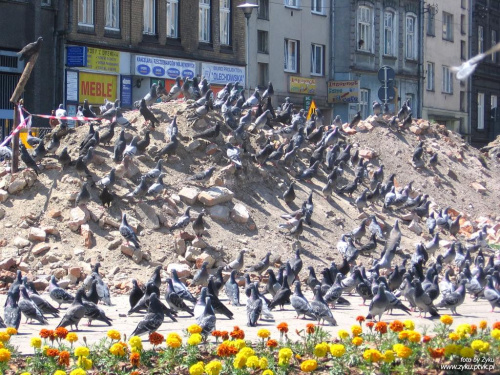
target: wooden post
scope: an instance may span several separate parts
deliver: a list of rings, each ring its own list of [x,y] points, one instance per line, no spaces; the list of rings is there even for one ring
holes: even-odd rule
[[[28,61],[24,69],[20,79],[9,101],[15,105],[14,112],[14,119],[13,130],[15,130],[19,124],[19,117],[17,107],[17,105],[31,74],[37,60],[39,53],[37,52],[32,55]],[[11,143],[12,147],[13,157],[12,164],[11,173],[15,173],[18,171],[19,161],[19,131],[13,135]]]

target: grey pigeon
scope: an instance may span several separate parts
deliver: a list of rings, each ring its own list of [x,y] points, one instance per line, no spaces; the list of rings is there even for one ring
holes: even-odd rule
[[[209,168],[201,172],[195,174],[189,177],[188,180],[192,181],[201,182],[208,180],[212,175],[215,169],[215,167],[209,167]]]
[[[20,297],[20,293],[19,286],[8,292],[7,297],[4,308],[4,322],[7,327],[15,327],[18,331],[21,321],[21,311],[19,307],[18,302]]]
[[[223,270],[226,271],[233,271],[231,270],[239,271],[243,268],[244,264],[244,255],[246,251],[245,250],[241,250],[235,260],[234,260],[226,265]]]
[[[168,126],[167,124],[166,130],[166,132],[165,130],[168,139],[171,140],[173,136],[177,136],[178,132],[177,120],[177,116],[174,116],[172,120]]]
[[[259,319],[262,311],[263,305],[262,301],[257,294],[255,285],[252,283],[251,290],[251,295],[247,302],[246,308],[247,316],[247,324],[249,327],[253,327],[257,326],[258,319]]]
[[[215,330],[216,326],[216,317],[212,307],[211,298],[207,296],[205,303],[205,308],[202,314],[196,319],[198,324],[202,329],[202,335],[207,336]]]
[[[191,207],[189,205],[185,210],[184,214],[179,217],[174,225],[170,227],[170,231],[172,231],[178,229],[184,229],[189,225],[190,221],[190,211]]]
[[[90,202],[91,197],[90,193],[87,187],[89,185],[86,183],[84,183],[80,191],[76,197],[75,202],[75,207],[82,206],[80,205],[85,205]]]
[[[112,324],[112,319],[111,319],[105,314],[104,310],[99,307],[96,303],[86,301],[82,301],[82,303],[85,308],[85,312],[84,317],[88,319],[88,323],[89,327],[91,325],[93,320],[101,321],[105,323],[109,326],[113,325]]]
[[[76,294],[73,302],[66,312],[64,316],[60,322],[57,327],[64,327],[71,326],[71,327],[75,326],[76,330],[78,330],[78,325],[81,319],[85,316],[86,310],[85,306],[83,304],[82,297],[84,293],[84,289],[79,289]]]
[[[147,193],[149,195],[158,195],[162,193],[166,188],[166,186],[163,181],[163,176],[165,175],[161,174],[163,175],[159,175],[155,183],[154,183],[148,188]]]
[[[312,312],[315,316],[320,325],[322,321],[326,321],[330,323],[330,325],[334,326],[338,325],[330,309],[324,300],[321,293],[321,289],[319,286],[315,288],[315,296],[314,300],[310,302]]]
[[[291,182],[289,186],[283,195],[283,197],[284,201],[288,204],[290,204],[295,200],[296,196],[294,189],[294,182]]]
[[[156,293],[150,294],[148,312],[144,317],[138,324],[134,331],[131,333],[130,337],[137,335],[139,336],[145,333],[149,334],[158,330],[164,321],[164,314],[160,300],[158,298]]]
[[[26,318],[26,323],[28,320],[35,320],[42,324],[48,324],[47,320],[44,316],[42,311],[38,307],[31,299],[25,287],[22,285],[18,288],[20,288],[21,298],[18,303],[20,309],[22,313]]]
[[[193,223],[192,226],[196,236],[199,238],[201,238],[205,230],[205,226],[203,218],[205,212],[203,211],[199,213],[198,216]]]
[[[296,281],[295,286],[294,293],[291,295],[290,300],[292,306],[295,310],[297,314],[297,319],[301,315],[306,316],[306,315],[312,318],[317,318],[312,311],[312,308],[310,304],[302,293],[300,281]]]
[[[438,317],[441,315],[437,311],[436,307],[433,304],[432,300],[428,294],[423,290],[420,281],[416,279],[413,280],[413,285],[415,288],[415,302],[418,309],[422,312],[424,312],[424,317],[427,312],[429,312],[432,318]]]
[[[123,128],[130,126],[131,126],[131,124],[128,120],[128,119],[124,117],[122,113],[120,108],[117,108],[116,113],[116,123],[122,127]]]
[[[484,296],[490,304],[492,308],[490,312],[494,312],[494,308],[496,307],[500,307],[500,293],[494,288],[492,276],[491,275],[487,275],[486,277],[487,283],[484,290]]]
[[[225,288],[226,295],[233,306],[240,306],[239,295],[239,288],[235,278],[236,274],[237,271],[233,269],[231,272],[229,280],[228,280],[224,286]]]
[[[180,80],[181,82],[181,77],[177,76],[175,81],[176,81],[174,85],[171,88],[167,96],[165,101],[169,101],[174,100],[178,98],[181,92],[181,87]]]
[[[197,271],[197,272],[194,276],[192,281],[191,286],[201,285],[202,286],[207,286],[208,282],[208,279],[209,275],[207,267],[208,267],[208,262],[203,262],[202,266],[201,264],[201,269]]]
[[[38,166],[23,144],[20,145],[21,155],[21,159],[25,164],[27,168],[32,168],[38,176],[40,172],[41,172]]]
[[[20,52],[16,53],[19,55],[19,60],[22,61],[28,61],[31,57],[39,52],[42,46],[43,41],[43,37],[38,37],[37,41],[35,42],[30,43],[23,47]]]
[[[180,311],[184,311],[194,317],[193,309],[187,306],[184,301],[175,291],[173,285],[172,279],[167,278],[167,288],[165,294],[165,298],[168,305],[171,309],[178,312]]]
[[[259,274],[259,276],[265,271],[269,268],[270,262],[270,258],[271,254],[272,253],[268,252],[263,259],[262,259],[254,265],[250,266],[246,271],[247,272],[255,272]]]
[[[465,279],[460,280],[460,284],[456,290],[443,296],[443,299],[435,307],[442,308],[440,307],[449,308],[453,314],[458,315],[456,308],[462,304],[465,299],[466,289],[465,285],[468,281]]]
[[[145,175],[148,179],[153,179],[157,178],[161,175],[162,171],[162,166],[163,160],[161,159],[159,159],[156,164],[154,168],[147,172]]]
[[[27,289],[29,295],[32,301],[36,304],[43,314],[49,314],[55,317],[59,317],[59,310],[53,306],[47,301],[37,293],[32,282],[27,282],[27,278],[23,278],[23,283]]]
[[[148,188],[149,188],[146,181],[146,176],[142,175],[139,183],[134,190],[126,195],[127,197],[142,198],[148,192]]]
[[[171,273],[172,273],[172,279],[174,290],[181,298],[190,302],[195,303],[197,302],[196,298],[191,294],[185,285],[181,281],[178,276],[177,272],[174,268]]]
[[[125,212],[122,216],[122,221],[119,228],[120,233],[127,241],[132,243],[135,248],[138,249],[140,248],[139,240],[133,229],[129,226],[126,217],[126,216]]]
[[[284,305],[290,303],[290,297],[292,294],[291,290],[290,290],[287,277],[284,277],[283,283],[281,287],[276,293],[273,298],[271,302],[268,306],[271,311],[274,307],[280,305],[282,311],[284,306]]]
[[[385,287],[383,283],[380,282],[377,294],[373,298],[369,306],[369,312],[370,316],[374,318],[377,314],[380,322],[383,314],[389,307],[389,301],[386,295],[385,291]]]
[[[115,180],[115,176],[116,168],[112,168],[109,173],[109,174],[104,177],[96,183],[99,186],[110,188],[114,185]]]
[[[58,286],[56,279],[54,275],[52,275],[49,285],[49,294],[52,299],[59,304],[58,308],[60,308],[61,304],[66,303],[73,303],[75,297],[74,297]]]

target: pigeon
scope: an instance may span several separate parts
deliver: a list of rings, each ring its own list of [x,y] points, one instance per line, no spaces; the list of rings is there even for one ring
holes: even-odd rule
[[[108,188],[105,186],[99,195],[99,198],[103,207],[110,207],[111,203],[114,199],[114,195],[113,194],[109,192]]]
[[[149,334],[158,330],[164,321],[164,314],[163,310],[162,305],[156,293],[151,293],[149,301],[148,313],[144,317],[138,324],[134,331],[131,333],[130,337],[135,335],[139,336],[145,333]]]
[[[358,125],[362,118],[361,116],[361,112],[359,110],[355,116],[354,116],[349,125],[350,128],[354,128]]]
[[[131,141],[129,145],[126,146],[124,151],[123,154],[124,155],[132,157],[136,155],[137,151],[137,144],[139,140],[140,139],[136,136],[134,136]]]
[[[184,229],[189,225],[190,221],[190,212],[191,208],[192,207],[188,206],[185,211],[184,214],[179,217],[174,225],[170,227],[170,231],[173,231],[177,229]]]
[[[184,301],[175,291],[173,285],[172,279],[167,278],[167,288],[165,294],[165,299],[169,307],[173,310],[178,312],[180,311],[184,311],[194,317],[193,309],[187,306]]]
[[[15,287],[7,293],[7,298],[4,307],[4,322],[7,327],[14,327],[17,331],[21,322],[21,312],[20,308],[18,304],[20,296],[20,291],[19,287]]]
[[[97,292],[97,280],[91,278],[92,280],[90,289],[88,293],[84,294],[82,298],[83,298],[84,301],[93,302],[91,303],[97,304],[99,300],[99,296]]]
[[[488,301],[492,307],[491,312],[494,312],[494,308],[496,307],[500,307],[500,294],[495,288],[493,284],[493,279],[491,275],[487,275],[486,278],[487,282],[484,291],[484,296]]]
[[[130,308],[132,309],[141,299],[144,295],[144,291],[138,286],[137,280],[133,279],[132,280],[132,286],[133,284],[131,291],[129,295],[129,300]]]
[[[207,296],[205,303],[205,307],[203,311],[200,316],[198,316],[196,320],[198,324],[202,329],[202,335],[207,336],[215,330],[216,324],[216,317],[212,305],[211,298]]]
[[[300,256],[300,249],[297,249],[295,253],[295,259],[290,262],[290,266],[294,274],[295,275],[299,275],[300,271],[301,271],[303,266],[303,262]]]
[[[279,305],[282,311],[284,306],[284,305],[290,303],[290,297],[292,294],[291,290],[290,290],[287,278],[285,277],[283,281],[283,283],[281,287],[276,293],[273,298],[273,299],[268,306],[270,310]]]
[[[300,218],[296,225],[290,231],[290,235],[291,235],[297,239],[298,241],[303,232],[303,224],[305,219],[304,218]]]
[[[175,269],[173,269],[171,273],[172,273],[172,282],[174,290],[181,298],[190,302],[195,303],[197,302],[196,298],[191,294],[185,285],[181,282]]]
[[[427,312],[429,312],[432,318],[438,317],[441,315],[437,311],[436,307],[433,304],[432,300],[426,292],[422,289],[422,285],[418,279],[414,279],[412,283],[415,289],[415,294],[414,298],[416,306],[419,310],[424,312],[424,318]]]
[[[83,304],[82,297],[84,293],[84,289],[79,289],[77,292],[71,305],[67,310],[65,314],[60,322],[57,327],[64,327],[71,326],[71,327],[75,326],[76,330],[78,330],[78,325],[80,321],[84,316],[86,312],[86,308]]]
[[[52,275],[49,285],[49,294],[52,299],[59,304],[58,309],[61,307],[61,304],[66,303],[73,303],[73,302],[75,298],[57,285],[56,279],[54,275]]]
[[[378,315],[380,322],[382,316],[385,311],[389,309],[389,301],[385,292],[385,287],[384,283],[380,283],[378,289],[377,294],[373,298],[369,306],[369,316],[373,318]]]
[[[91,199],[91,196],[87,186],[89,185],[85,182],[82,186],[81,190],[80,191],[77,195],[75,201],[75,207],[87,205]]]
[[[83,117],[93,118],[97,117],[95,113],[92,111],[90,107],[87,99],[84,99],[84,101],[82,111]]]
[[[159,175],[156,182],[154,183],[148,188],[147,193],[149,195],[158,195],[162,193],[162,192],[166,187],[163,181],[163,176],[165,175],[161,174],[163,175]]]
[[[268,98],[272,98],[274,95],[274,90],[272,82],[269,82],[267,88],[262,95],[262,100],[264,100]]]
[[[236,274],[237,271],[233,269],[231,272],[229,280],[228,280],[224,286],[225,287],[225,291],[231,305],[236,306],[240,306],[239,295],[239,288],[235,278]]]
[[[114,152],[113,159],[115,162],[119,162],[122,160],[124,151],[125,151],[126,146],[125,135],[123,128],[119,136],[115,142],[114,149],[113,154]]]
[[[17,53],[20,61],[27,61],[33,56],[39,52],[42,46],[43,41],[43,37],[38,37],[37,41],[35,42],[30,43],[23,47],[20,52]]]
[[[41,171],[33,158],[29,153],[23,144],[20,145],[21,155],[21,159],[25,164],[27,168],[30,168],[34,170],[37,176],[38,176]]]
[[[136,249],[140,249],[139,239],[138,238],[133,229],[129,226],[126,217],[126,216],[125,212],[122,216],[122,220],[121,224],[119,228],[120,234],[128,241],[126,242],[131,242]]]
[[[47,320],[44,316],[42,311],[38,307],[31,299],[25,287],[22,284],[19,288],[20,292],[22,298],[18,301],[19,308],[24,316],[26,317],[26,323],[28,320],[35,320],[42,324],[48,324]]]
[[[97,182],[96,185],[98,186],[110,188],[114,185],[115,180],[115,176],[116,168],[112,168],[109,173],[109,174],[104,177]]]
[[[452,292],[443,295],[443,299],[435,306],[439,308],[443,307],[448,308],[452,311],[453,314],[458,315],[456,308],[464,303],[466,291],[465,285],[467,282],[466,278],[459,281],[460,284],[456,290]]]
[[[203,131],[199,133],[197,133],[191,138],[196,139],[201,138],[206,139],[215,138],[219,137],[221,124],[218,120],[215,125],[211,127],[210,127]]]
[[[159,177],[161,175],[162,171],[162,166],[163,160],[161,159],[159,159],[156,164],[154,168],[150,170],[145,174],[146,178],[150,179],[154,179]]]
[[[257,294],[256,288],[254,284],[251,284],[251,295],[247,302],[246,306],[247,318],[247,324],[249,327],[253,327],[257,326],[258,319],[259,319],[262,311],[263,305],[262,301]]]
[[[412,158],[413,162],[416,163],[420,161],[423,154],[423,141],[420,141],[414,150]]]
[[[145,99],[141,99],[140,106],[139,110],[145,121],[145,122],[149,122],[153,128],[154,128],[156,124],[160,125],[160,122],[151,111],[147,106],[146,100]]]
[[[379,116],[382,112],[382,107],[381,103],[377,102],[378,101],[373,101],[372,105],[373,113],[374,115]]]
[[[271,254],[269,251],[265,256],[265,257],[255,264],[249,267],[246,271],[247,272],[255,272],[259,274],[259,276],[265,271],[269,268],[270,262],[270,258]]]
[[[144,138],[138,141],[136,145],[136,148],[139,153],[144,153],[149,145],[150,143],[150,131],[148,130],[147,129],[144,135]]]
[[[224,266],[223,270],[227,272],[227,271],[231,271],[236,270],[234,271],[239,271],[243,268],[244,264],[244,255],[246,251],[245,250],[241,250],[236,258],[236,259]]]
[[[134,190],[126,195],[128,197],[141,198],[148,192],[148,188],[149,188],[146,181],[146,175],[145,177],[144,175],[140,177],[140,181],[139,183]]]
[[[290,300],[292,306],[295,310],[297,314],[297,319],[301,315],[310,317],[314,319],[316,317],[313,312],[310,304],[302,293],[300,281],[297,280],[295,283],[294,293],[291,295]]]
[[[242,168],[242,162],[240,156],[240,150],[229,143],[226,144],[227,149],[226,154],[229,159],[234,166],[238,170]]]
[[[438,153],[434,153],[430,158],[428,162],[430,167],[434,168],[438,165],[439,161],[438,160]]]
[[[101,321],[105,323],[109,326],[113,325],[112,324],[112,319],[110,319],[100,307],[95,303],[87,301],[82,301],[83,306],[85,307],[85,311],[84,318],[88,318],[88,323],[89,327],[91,325],[93,320]]]
[[[186,179],[190,181],[203,182],[210,179],[213,174],[214,170],[215,172],[215,167],[211,167],[201,172],[195,174]]]
[[[192,281],[191,286],[195,286],[200,285],[204,287],[207,286],[209,274],[207,269],[208,263],[209,262],[203,262],[202,266],[201,264],[201,269],[196,272],[194,276]]]
[[[321,293],[321,289],[319,286],[315,288],[314,295],[315,295],[314,300],[310,302],[311,310],[320,325],[323,320],[329,322],[332,326],[336,326],[337,323],[330,309],[324,300]]]
[[[116,115],[115,120],[118,125],[123,128],[122,129],[126,127],[130,127],[131,125],[127,118],[124,117],[122,112],[121,109],[122,108],[117,108],[116,111]],[[113,124],[114,123],[110,124],[113,125]]]
[[[53,306],[51,304],[38,294],[32,282],[28,282],[26,276],[23,279],[23,284],[26,288],[31,299],[37,306],[41,310],[43,314],[49,314],[55,317],[59,317],[59,310]]]
[[[181,77],[179,76],[175,78],[175,83],[171,88],[167,96],[165,101],[169,101],[177,99],[181,93],[181,85],[180,80],[181,82]]]
[[[47,145],[46,150],[48,152],[55,154],[60,145],[60,141],[59,138],[56,133],[53,133],[51,139]]]

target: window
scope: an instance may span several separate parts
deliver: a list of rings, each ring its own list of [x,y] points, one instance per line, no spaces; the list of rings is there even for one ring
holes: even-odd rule
[[[443,74],[442,81],[442,92],[445,93],[452,94],[453,92],[452,77],[452,73],[449,67],[447,66],[443,66],[442,69]]]
[[[51,4],[51,0],[42,0],[41,3],[41,5],[48,6],[52,5]]]
[[[94,0],[79,0],[78,23],[79,25],[88,26],[93,26],[94,24]]]
[[[120,13],[119,4],[119,0],[106,0],[105,7],[105,28],[108,29],[115,30],[119,30],[119,11]]]
[[[466,102],[465,97],[466,99],[465,92],[466,91],[460,91],[460,111],[465,112],[466,110]]]
[[[467,31],[466,28],[466,17],[465,15],[461,15],[461,20],[460,24],[461,32],[462,35],[465,35]]]
[[[477,129],[480,130],[484,130],[485,126],[484,109],[485,111],[485,94],[483,93],[478,93],[477,102],[477,112],[478,110],[477,119]]]
[[[357,49],[361,51],[372,52],[372,38],[373,32],[372,9],[366,6],[359,6],[357,14],[357,34],[358,44]]]
[[[442,26],[443,28],[443,32],[442,37],[444,40],[453,41],[453,15],[445,12],[443,12],[443,22]]]
[[[199,41],[204,42],[211,42],[210,23],[210,0],[199,0]]]
[[[156,35],[156,0],[144,0],[144,25],[143,34],[152,35]]]
[[[411,111],[411,108],[413,108],[414,102],[414,94],[408,93],[407,93],[405,97],[405,100],[407,104]]]
[[[484,51],[484,30],[483,26],[478,26],[478,53],[483,53]]]
[[[360,89],[360,95],[359,110],[361,113],[362,118],[364,119],[368,117],[368,112],[369,94],[369,90],[365,89]]]
[[[426,89],[429,91],[434,91],[434,80],[435,82],[434,75],[434,63],[430,62],[427,62],[427,66],[426,85]]]
[[[395,41],[394,43],[395,35],[394,28],[395,19],[394,12],[390,11],[386,11],[384,14],[384,54],[390,56],[395,56]]]
[[[490,102],[490,116],[494,121],[495,119],[496,110],[497,106],[497,102],[498,100],[496,95],[491,95]]]
[[[223,45],[231,45],[231,17],[230,0],[220,0],[220,43]]]
[[[298,72],[298,41],[294,40],[285,39],[284,44],[284,70],[288,72],[294,72],[294,73]]]
[[[311,47],[311,74],[313,75],[317,75],[321,76],[324,75],[324,45],[312,44]]]
[[[258,63],[258,85],[262,87],[267,87],[269,79],[269,72],[268,74],[269,69],[269,65],[266,63]]]
[[[323,4],[323,0],[310,0],[312,1],[311,8],[311,12],[314,13],[320,14],[324,14]]]
[[[268,52],[268,31],[258,30],[257,32],[258,36],[257,45],[257,52],[259,53],[263,53],[267,54]]]
[[[416,16],[409,14],[406,17],[406,59],[417,60],[417,43]]]
[[[167,18],[166,22],[167,30],[167,38],[179,38],[179,22],[178,24],[179,16],[179,0],[167,0]]]
[[[466,42],[462,40],[461,43],[461,60],[467,60],[466,43]]]
[[[428,10],[427,15],[428,15],[427,22],[427,35],[431,36],[435,36],[435,7],[430,5],[428,7],[429,12]]]
[[[257,17],[260,19],[269,20],[269,0],[259,0],[259,6],[257,10]]]
[[[497,32],[496,30],[492,30],[491,33],[491,45],[492,47],[496,45],[497,43]],[[496,63],[498,61],[497,58],[498,54],[497,53],[493,53],[491,56],[491,58],[492,62]]]
[[[461,0],[461,7],[462,9],[466,9],[466,6],[467,0]]]
[[[298,8],[299,6],[299,0],[284,0],[284,5],[290,7]]]

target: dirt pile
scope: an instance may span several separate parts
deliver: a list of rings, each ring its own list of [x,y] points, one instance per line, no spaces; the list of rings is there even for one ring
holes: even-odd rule
[[[341,235],[358,226],[361,219],[375,213],[384,229],[388,231],[398,217],[403,223],[403,251],[412,252],[417,242],[429,237],[424,223],[408,211],[383,210],[380,203],[360,213],[353,203],[368,183],[369,177],[351,198],[334,194],[328,201],[322,194],[329,173],[323,163],[311,182],[297,181],[295,190],[297,198],[288,206],[281,196],[295,176],[309,166],[309,159],[315,146],[306,142],[290,167],[268,163],[261,167],[250,157],[270,140],[276,149],[284,140],[277,131],[268,129],[250,135],[246,152],[241,151],[243,168],[237,170],[226,155],[226,143],[234,141],[228,128],[224,126],[216,140],[192,139],[193,135],[223,119],[215,111],[195,123],[187,118],[194,112],[183,102],[154,104],[153,111],[162,123],[151,131],[151,143],[145,153],[133,157],[130,163],[115,164],[112,159],[114,142],[119,132],[119,128],[109,146],[98,145],[90,169],[94,183],[116,167],[117,182],[112,190],[115,196],[110,208],[105,210],[100,204],[98,187],[90,186],[91,202],[85,206],[75,207],[75,198],[83,183],[72,165],[62,170],[56,159],[48,155],[41,161],[43,173],[37,177],[30,171],[22,171],[13,177],[1,166],[0,197],[0,287],[7,287],[17,269],[27,272],[40,289],[48,285],[48,277],[53,274],[62,280],[62,286],[78,284],[89,272],[91,263],[101,261],[103,273],[115,292],[128,291],[130,278],[148,279],[153,267],[161,264],[167,272],[176,267],[182,277],[188,277],[206,260],[213,270],[232,260],[241,249],[247,249],[245,264],[251,264],[271,250],[271,262],[277,266],[293,256],[292,249],[300,246],[305,265],[324,266],[341,258],[335,246]],[[469,238],[485,223],[489,222],[488,241],[500,244],[500,212],[499,208],[500,164],[491,161],[461,139],[457,134],[424,120],[414,120],[408,130],[397,131],[388,127],[389,118],[381,119],[370,117],[353,129],[344,126],[347,141],[360,156],[368,160],[368,174],[383,164],[386,178],[394,172],[399,189],[412,181],[412,196],[428,194],[434,211],[450,206],[452,217],[462,213],[460,237]],[[155,166],[157,152],[169,141],[164,129],[176,115],[180,144],[175,155],[165,158],[163,170],[166,189],[160,198],[146,197],[141,203],[127,196],[140,182],[140,177]],[[286,221],[279,216],[299,208],[312,191],[314,204],[313,225],[306,227],[299,244],[277,225]],[[168,229],[189,205],[193,207],[191,219],[205,209],[206,232],[201,239],[195,237],[190,224],[185,231],[172,232]],[[79,146],[89,130],[85,124],[64,136],[57,154],[66,146],[72,158],[77,159]],[[142,246],[139,251],[124,244],[118,230],[123,211],[127,213],[130,225],[137,231]],[[420,139],[424,141],[424,164],[433,154],[438,153],[438,164],[435,168],[423,167],[417,169],[411,164],[413,151]],[[126,129],[127,142],[135,135],[143,139],[146,128],[137,110],[123,114],[133,123],[132,129]],[[201,172],[212,166],[216,169],[210,181],[199,183],[187,179],[195,173]],[[338,186],[354,180],[354,167],[346,166]],[[369,258],[360,257],[358,262],[371,263]],[[444,244],[451,239],[444,233]]]

